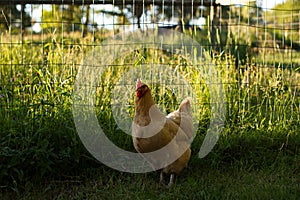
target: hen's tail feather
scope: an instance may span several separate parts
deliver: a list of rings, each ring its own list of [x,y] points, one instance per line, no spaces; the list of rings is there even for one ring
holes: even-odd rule
[[[182,112],[190,112],[191,104],[191,99],[192,101],[191,97],[188,97],[182,101],[179,107],[179,111]]]

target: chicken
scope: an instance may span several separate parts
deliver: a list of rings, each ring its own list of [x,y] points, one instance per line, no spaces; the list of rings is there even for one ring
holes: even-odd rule
[[[166,116],[162,113],[156,105],[152,97],[150,89],[146,84],[143,84],[138,78],[136,86],[135,113],[133,125],[132,129],[133,143],[136,150],[144,155],[147,155],[146,159],[152,164],[154,169],[158,169],[162,168],[160,175],[160,184],[170,188],[174,182],[174,176],[180,173],[187,164],[190,158],[191,154],[190,144],[194,135],[193,119],[190,110],[190,98],[185,99],[180,105],[179,109]],[[168,185],[165,185],[164,180],[164,174],[170,175],[170,179]],[[158,154],[150,155],[150,156],[146,153],[159,152]],[[173,162],[167,162],[168,158]]]

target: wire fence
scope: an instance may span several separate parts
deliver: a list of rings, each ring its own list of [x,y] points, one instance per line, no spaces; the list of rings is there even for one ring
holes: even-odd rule
[[[13,1],[0,1],[0,28],[1,32],[0,41],[0,115],[4,122],[21,120],[27,117],[33,119],[30,123],[37,124],[44,120],[44,116],[52,117],[61,115],[58,111],[71,109],[74,82],[79,68],[85,60],[85,55],[101,46],[101,42],[119,35],[125,35],[131,32],[146,32],[151,29],[156,30],[163,28],[180,32],[190,37],[202,46],[206,56],[206,62],[190,63],[188,58],[177,55],[172,55],[159,50],[136,51],[99,67],[106,68],[97,87],[96,105],[107,110],[111,106],[111,94],[114,90],[114,85],[133,86],[135,75],[140,74],[153,85],[156,100],[164,105],[166,112],[179,105],[180,99],[189,92],[183,92],[181,76],[191,85],[191,95],[196,99],[194,109],[200,112],[195,116],[200,120],[204,119],[203,113],[209,117],[209,105],[215,102],[210,101],[205,82],[198,72],[203,64],[220,70],[222,81],[215,84],[223,84],[226,95],[227,117],[232,124],[237,122],[258,128],[270,124],[299,123],[300,107],[300,52],[300,8],[297,1],[287,1],[285,5],[291,4],[291,7],[284,6],[267,9],[260,1],[231,1],[231,4],[223,5],[221,1],[163,1],[133,0],[119,1],[75,0],[57,0],[53,1],[39,0]],[[169,65],[177,74],[173,76],[180,81],[171,82],[169,72],[160,70]],[[132,114],[133,102],[129,86],[128,99],[125,103],[127,111]],[[158,83],[167,86],[163,89],[156,88]],[[139,73],[133,72],[131,68],[136,68]],[[146,62],[149,67],[143,68]],[[179,95],[174,101],[174,95]],[[114,42],[107,44],[114,46]]]

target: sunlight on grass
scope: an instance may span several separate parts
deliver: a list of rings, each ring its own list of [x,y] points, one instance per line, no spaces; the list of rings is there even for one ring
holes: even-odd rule
[[[177,55],[170,56],[167,52],[150,49],[141,51],[137,51],[115,60],[112,65],[105,68],[96,91],[96,107],[99,123],[109,138],[117,145],[124,149],[133,151],[131,137],[125,134],[119,129],[113,116],[111,106],[113,90],[119,85],[127,85],[131,87],[136,77],[122,75],[130,72],[131,68],[140,68],[145,65],[165,66],[171,69],[174,77],[182,76],[191,86],[194,102],[193,107],[195,122],[198,127],[197,134],[192,146],[193,152],[197,152],[206,133],[210,118],[210,105],[217,102],[210,102],[210,94],[205,81],[209,78],[200,73],[204,65],[215,68],[222,78],[222,86],[226,93],[227,116],[224,130],[217,146],[207,159],[212,165],[221,166],[225,163],[230,165],[241,158],[239,162],[240,166],[258,167],[260,161],[264,167],[272,162],[259,160],[260,153],[267,157],[273,158],[282,152],[291,156],[299,152],[300,80],[299,70],[290,67],[289,61],[298,62],[298,52],[292,53],[280,52],[271,56],[264,54],[249,59],[243,64],[236,67],[236,58],[232,55],[225,53],[210,55],[207,49],[207,59],[196,65],[189,61],[190,58]],[[41,176],[58,176],[78,171],[89,166],[101,166],[85,149],[77,136],[72,114],[72,98],[74,81],[77,71],[83,60],[85,53],[92,51],[95,46],[111,35],[107,33],[81,38],[77,34],[60,36],[52,34],[26,36],[22,42],[16,35],[11,37],[4,34],[0,36],[0,105],[1,161],[0,178],[4,183],[4,189],[11,188],[17,190],[23,184],[31,181],[30,175]],[[143,77],[151,87],[155,101],[159,104],[165,113],[171,112],[177,108],[181,100],[188,93],[180,87],[180,81],[172,83],[164,82],[157,77],[153,76],[154,72],[147,67]],[[205,179],[198,179],[188,178],[182,187],[186,187],[190,184],[201,184],[206,190],[197,190],[197,198],[213,197],[215,190],[221,195],[222,187],[218,181],[214,190],[213,183],[205,186],[205,181],[210,180],[215,176],[211,175]],[[125,175],[119,182],[115,180],[106,183],[106,187],[118,187],[121,191],[124,180],[127,176],[130,181],[137,181],[132,187],[132,192],[139,179],[137,175]],[[133,117],[134,107],[134,91],[128,90],[129,102],[123,102],[129,117]],[[235,189],[241,193],[252,193],[246,186],[248,182],[253,183],[252,177],[246,174],[242,179],[241,187],[234,185]],[[277,190],[281,183],[278,179],[273,186],[267,183],[261,177],[258,194],[264,195],[263,188],[267,187],[269,191]],[[279,65],[273,66],[265,66],[272,58]],[[155,190],[156,186],[151,178],[149,182],[150,187]],[[227,194],[228,198],[236,198],[235,194]],[[289,185],[282,189],[284,193],[289,190]],[[279,56],[288,56],[287,61]],[[158,194],[149,193],[150,197]],[[224,176],[217,174],[221,180]],[[225,179],[232,176],[228,173]],[[297,163],[300,157],[295,157]],[[253,163],[247,164],[253,158]],[[289,183],[286,179],[282,183]],[[84,192],[85,188],[78,188]],[[170,75],[166,70],[165,75]],[[232,183],[237,180],[232,178]],[[174,84],[179,86],[174,88]],[[193,159],[197,160],[195,155]],[[119,82],[122,77],[123,81]]]

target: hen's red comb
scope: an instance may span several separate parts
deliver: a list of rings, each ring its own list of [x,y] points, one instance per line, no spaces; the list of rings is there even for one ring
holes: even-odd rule
[[[136,89],[138,89],[141,85],[140,77],[139,79],[138,77],[136,85]]]

